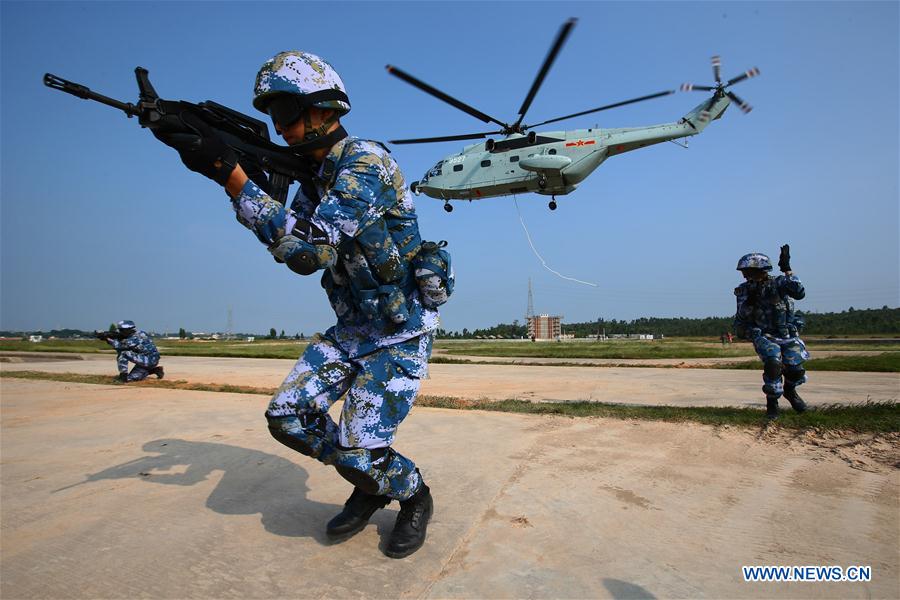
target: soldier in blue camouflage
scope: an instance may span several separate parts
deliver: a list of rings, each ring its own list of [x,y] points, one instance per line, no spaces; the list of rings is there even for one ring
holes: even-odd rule
[[[282,52],[263,64],[255,81],[254,106],[271,117],[277,132],[312,165],[313,177],[303,181],[289,209],[270,197],[257,170],[238,163],[235,153],[210,131],[187,144],[157,136],[180,152],[184,164],[225,186],[239,222],[250,229],[276,259],[301,276],[322,270],[322,283],[338,322],[310,344],[271,400],[266,415],[273,438],[299,452],[332,466],[355,487],[340,514],[329,522],[326,530],[331,540],[345,540],[363,529],[374,512],[397,499],[401,507],[385,553],[394,558],[406,557],[422,546],[433,507],[430,491],[414,462],[393,448],[397,428],[409,412],[427,369],[433,334],[439,323],[438,307],[452,290],[452,272],[442,273],[420,260],[421,241],[412,199],[399,168],[383,144],[348,136],[339,119],[351,109],[342,79],[325,60],[308,52]],[[345,398],[339,424],[333,421],[327,410],[340,398]]]
[[[741,338],[751,340],[758,355],[763,363],[763,388],[767,402],[767,417],[774,420],[778,415],[778,400],[783,394],[796,412],[805,412],[806,405],[797,392],[796,387],[807,381],[803,364],[810,356],[799,336],[804,324],[801,316],[794,311],[793,299],[800,300],[806,296],[801,282],[790,269],[790,247],[784,244],[781,248],[779,266],[784,275],[773,277],[769,275],[773,265],[767,255],[756,253],[747,254],[740,259],[737,266],[747,280],[734,290],[737,301],[737,309],[734,321],[735,333]]]
[[[148,334],[142,330],[137,330],[133,321],[127,320],[117,322],[115,336],[107,332],[97,333],[98,338],[104,340],[117,351],[117,365],[119,373],[118,377],[120,381],[127,382],[140,381],[152,374],[161,380],[164,376],[163,367],[159,365],[160,355],[156,346]],[[135,365],[129,374],[128,368],[129,362]]]

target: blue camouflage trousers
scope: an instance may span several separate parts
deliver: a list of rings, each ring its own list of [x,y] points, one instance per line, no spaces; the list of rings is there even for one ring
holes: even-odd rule
[[[117,366],[119,373],[127,373],[127,381],[140,381],[146,378],[151,372],[153,368],[157,366],[158,360],[146,354],[137,353],[129,350],[117,351]],[[136,363],[134,368],[128,373],[128,364],[129,362]]]
[[[391,448],[398,427],[410,410],[420,387],[420,378],[426,375],[433,337],[429,333],[379,350],[367,355],[353,358],[335,341],[328,337],[320,337],[310,343],[272,399],[266,413],[270,431],[277,440],[301,453],[335,467],[341,475],[368,493],[405,501],[419,489],[421,479],[414,462]],[[344,401],[339,424],[335,423],[328,413],[329,408],[342,397]]]
[[[783,338],[776,338],[760,336],[754,340],[754,347],[759,357],[766,366],[775,363],[781,367],[774,370],[768,367],[764,368],[762,389],[766,396],[777,398],[781,396],[786,388],[790,390],[806,382],[807,378],[802,365],[810,356],[803,341],[799,337]]]

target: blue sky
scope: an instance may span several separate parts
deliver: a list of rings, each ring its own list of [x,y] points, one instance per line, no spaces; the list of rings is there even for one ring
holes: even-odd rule
[[[416,199],[423,238],[449,240],[457,276],[456,293],[442,311],[445,328],[459,330],[524,319],[530,277],[537,311],[564,315],[564,321],[732,314],[737,258],[753,250],[776,256],[781,243],[791,243],[794,268],[809,290],[801,309],[823,311],[900,305],[898,145],[899,33],[898,2],[693,3],[683,2],[314,3],[0,2],[2,51],[0,75],[0,228],[1,233],[0,329],[97,328],[124,317],[153,330],[226,330],[229,308],[235,331],[321,332],[334,318],[316,277],[302,278],[281,267],[234,218],[224,192],[203,177],[185,170],[174,153],[120,112],[43,87],[42,74],[51,72],[123,101],[135,101],[134,66],[146,66],[161,97],[197,101],[211,99],[257,117],[251,105],[253,77],[264,60],[285,49],[304,49],[326,57],[344,78],[354,109],[343,121],[352,135],[380,140],[484,131],[484,124],[385,73],[384,64],[393,64],[501,120],[512,121],[562,22],[573,16],[580,19],[528,113],[527,124],[693,82],[711,83],[710,55],[721,54],[726,79],[756,65],[763,75],[735,86],[734,91],[755,108],[748,116],[733,108],[690,143],[688,151],[667,143],[611,158],[551,213],[544,196],[519,195],[518,205],[536,248],[555,271],[598,284],[596,288],[561,279],[544,269],[529,246],[512,197],[458,204],[452,215],[425,195]],[[548,126],[554,128],[629,127],[674,121],[705,98],[693,91]],[[437,160],[463,147],[451,142],[392,148],[408,182],[417,179]]]

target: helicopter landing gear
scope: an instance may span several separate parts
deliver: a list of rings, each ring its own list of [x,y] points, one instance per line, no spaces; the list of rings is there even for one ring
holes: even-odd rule
[[[553,196],[551,201],[549,202],[548,206],[551,211],[552,211],[556,210],[557,206],[557,204],[555,200],[555,196]]]
[[[545,176],[542,174],[540,175],[539,176],[538,183],[538,187],[541,189],[545,189],[547,185],[547,181]]]
[[[449,213],[453,211],[453,207],[452,206],[449,202],[445,202],[445,203],[443,206],[444,210]]]

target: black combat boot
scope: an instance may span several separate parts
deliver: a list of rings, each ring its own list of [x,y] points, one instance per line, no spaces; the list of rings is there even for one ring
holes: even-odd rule
[[[364,529],[369,520],[376,510],[383,508],[392,501],[388,496],[370,495],[355,487],[351,495],[345,503],[344,509],[327,524],[326,533],[333,542],[344,541]]]
[[[807,406],[797,392],[795,387],[786,387],[784,393],[785,398],[788,400],[794,410],[798,413],[802,413],[807,410]]]
[[[156,366],[150,373],[156,375],[158,379],[163,379],[164,377],[164,371],[162,366]]]
[[[117,377],[117,380],[121,382],[125,382],[127,381],[128,373],[126,372],[120,372]]]
[[[419,490],[409,499],[400,502],[401,507],[392,533],[384,553],[390,558],[403,558],[413,553],[423,545],[426,537],[426,529],[433,512],[433,503],[429,487],[422,482]]]
[[[777,419],[779,414],[778,407],[778,397],[767,397],[767,403],[766,418],[769,420],[773,420]]]

